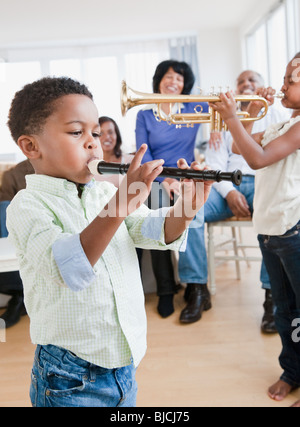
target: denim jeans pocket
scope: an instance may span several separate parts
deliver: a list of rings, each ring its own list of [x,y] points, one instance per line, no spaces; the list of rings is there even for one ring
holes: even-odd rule
[[[48,371],[46,379],[44,392],[45,394],[45,407],[61,407],[78,406],[77,402],[81,401],[79,396],[80,396],[84,389],[85,385],[82,377],[71,373],[60,371],[53,371],[52,369]]]
[[[278,236],[279,238],[284,239],[290,238],[296,236],[300,235],[299,234],[300,227],[300,223],[299,223],[291,229],[286,232],[283,236]]]
[[[72,394],[73,392],[82,391],[84,388],[84,383],[81,377],[70,374],[66,372],[47,372],[47,387],[46,394],[47,396],[54,395],[61,395]]]

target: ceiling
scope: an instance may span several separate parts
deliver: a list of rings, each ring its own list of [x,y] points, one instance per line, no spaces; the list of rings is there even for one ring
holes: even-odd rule
[[[278,2],[277,0],[162,0],[52,0],[48,2],[37,0],[27,0],[23,2],[19,0],[0,0],[1,5],[0,24],[0,44],[37,40],[59,40],[59,39],[120,37],[150,34],[198,31],[208,29],[213,30],[219,28],[240,28],[250,17],[260,15],[265,9],[269,10],[271,5]]]

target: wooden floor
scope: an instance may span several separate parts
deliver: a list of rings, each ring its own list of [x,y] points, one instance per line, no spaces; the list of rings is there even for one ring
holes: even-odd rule
[[[234,263],[228,263],[217,268],[217,293],[213,298],[213,309],[203,314],[201,321],[191,325],[180,325],[179,320],[180,311],[184,307],[182,290],[175,298],[176,311],[169,319],[161,319],[156,312],[157,298],[155,294],[146,295],[146,306],[148,318],[148,351],[137,372],[137,378],[139,387],[138,406],[157,407],[287,407],[300,398],[300,390],[295,391],[282,403],[273,402],[267,395],[267,388],[279,378],[281,370],[277,361],[281,346],[278,334],[269,336],[261,334],[260,327],[264,294],[260,287],[259,279],[259,263],[252,263],[250,268],[242,265],[242,281],[235,280]],[[34,349],[29,337],[29,317],[23,317],[20,323],[7,331],[6,342],[0,342],[0,407],[30,406],[28,394]]]

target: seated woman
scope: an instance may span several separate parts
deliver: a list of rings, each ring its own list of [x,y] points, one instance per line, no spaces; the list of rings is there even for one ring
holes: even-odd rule
[[[120,131],[118,126],[116,122],[111,118],[106,116],[99,117],[99,121],[101,132],[100,140],[103,152],[103,157],[104,161],[109,162],[120,163],[132,163],[133,155],[123,153],[121,148],[122,144],[122,140]],[[106,176],[97,176],[96,179],[100,181],[108,181],[112,183],[117,187],[119,187],[120,181],[124,177],[121,175],[113,175],[109,176],[105,175]]]

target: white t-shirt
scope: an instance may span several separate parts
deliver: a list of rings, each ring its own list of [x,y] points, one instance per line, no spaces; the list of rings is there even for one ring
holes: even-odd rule
[[[274,236],[283,235],[300,221],[300,149],[299,149],[284,159],[272,165],[256,171],[255,185],[254,210],[253,222],[255,231],[259,234]],[[276,138],[284,134],[296,123],[300,121],[300,115],[285,123],[270,126],[265,133],[262,143],[263,147]]]

